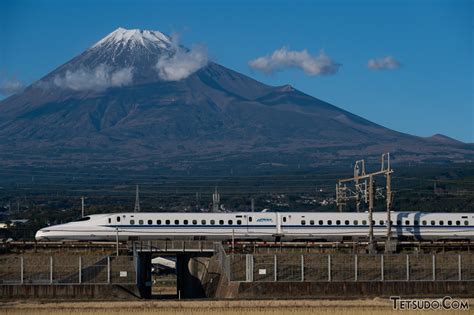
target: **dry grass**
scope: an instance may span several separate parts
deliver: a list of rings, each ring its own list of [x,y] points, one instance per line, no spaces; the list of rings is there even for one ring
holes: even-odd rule
[[[21,301],[0,303],[0,314],[32,314],[45,315],[68,314],[80,315],[93,314],[140,314],[205,315],[221,314],[228,315],[249,315],[256,314],[279,315],[283,314],[306,315],[312,314],[333,315],[339,314],[350,315],[400,314],[400,311],[393,311],[390,300],[382,299],[345,301],[325,300],[271,300],[249,301],[156,301],[106,302],[29,302]],[[409,312],[412,313],[436,313],[440,315],[440,311],[428,312]],[[457,312],[448,312],[455,315]],[[459,312],[465,314],[470,312]]]

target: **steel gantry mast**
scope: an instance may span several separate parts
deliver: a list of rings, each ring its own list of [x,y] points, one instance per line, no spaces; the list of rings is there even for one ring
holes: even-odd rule
[[[386,224],[387,228],[386,237],[386,251],[393,251],[393,247],[397,245],[392,238],[392,229],[391,210],[393,198],[393,194],[391,188],[391,175],[393,171],[390,164],[390,153],[384,153],[381,157],[381,167],[379,171],[366,173],[364,160],[359,160],[355,162],[354,171],[354,176],[350,178],[338,179],[336,186],[336,202],[341,212],[350,200],[355,200],[356,204],[356,210],[360,212],[361,200],[368,204],[369,240],[368,245],[368,252],[375,252],[374,237],[374,222],[373,218],[374,204],[374,200],[379,196],[383,196],[380,191],[375,186],[374,177],[383,175],[386,179],[385,193],[387,217]],[[346,185],[354,183],[354,190],[351,189]]]

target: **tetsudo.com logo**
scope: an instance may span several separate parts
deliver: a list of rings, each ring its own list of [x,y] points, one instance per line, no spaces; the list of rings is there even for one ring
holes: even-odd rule
[[[393,309],[396,310],[458,310],[465,311],[469,310],[469,304],[467,300],[455,299],[449,296],[437,299],[404,299],[399,296],[391,296],[390,299],[393,303]]]

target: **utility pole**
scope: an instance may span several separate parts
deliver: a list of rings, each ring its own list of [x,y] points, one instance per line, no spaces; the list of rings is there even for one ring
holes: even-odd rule
[[[391,174],[393,171],[390,164],[390,153],[382,154],[382,171],[385,171],[386,183],[386,200],[387,222],[387,230],[385,252],[394,252],[396,249],[396,238],[394,241],[392,238],[392,227],[391,210],[392,206],[393,196],[391,188]],[[387,161],[385,169],[384,164],[385,158]]]
[[[84,207],[85,209],[84,205],[85,207],[85,197],[83,196],[81,196],[81,216],[83,217],[85,216],[85,212]]]
[[[251,212],[254,212],[255,210],[255,204],[253,196],[251,199]]]
[[[139,187],[140,186],[136,185],[136,197],[134,209],[134,212],[140,212],[140,208],[139,191]]]

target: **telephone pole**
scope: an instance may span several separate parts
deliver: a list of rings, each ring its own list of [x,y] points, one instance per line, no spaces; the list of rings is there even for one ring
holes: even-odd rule
[[[83,196],[81,196],[81,214],[83,218],[85,215],[85,197]]]

